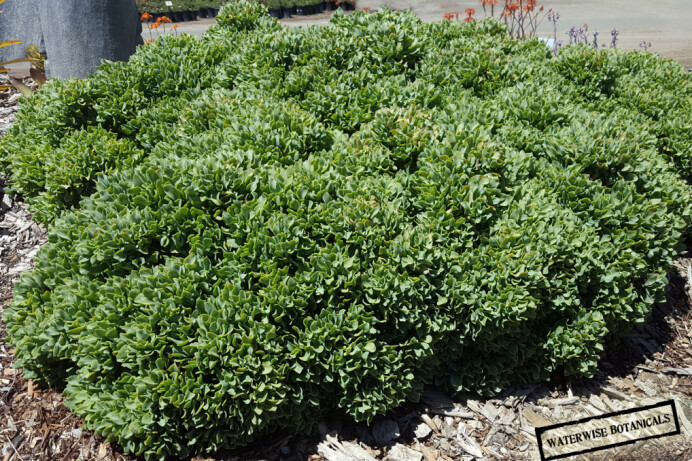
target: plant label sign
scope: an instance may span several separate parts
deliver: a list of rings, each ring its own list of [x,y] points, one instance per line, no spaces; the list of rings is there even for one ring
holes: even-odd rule
[[[171,1],[167,1],[166,0],[165,5],[171,7],[173,6],[173,2]]]
[[[680,433],[680,426],[674,401],[669,400],[652,405],[582,419],[570,422],[536,428],[536,432],[541,460],[546,461],[634,443],[638,441],[673,435]]]

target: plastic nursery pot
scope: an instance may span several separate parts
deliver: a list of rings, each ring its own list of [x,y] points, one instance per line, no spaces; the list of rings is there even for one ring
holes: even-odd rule
[[[280,18],[291,18],[291,8],[281,7],[280,12]]]
[[[323,2],[324,5],[326,10],[329,11],[334,11],[336,10],[336,6],[333,2],[329,1]]]
[[[200,9],[198,12],[198,16],[201,18],[207,18],[208,16],[208,11],[205,7],[204,9]]]
[[[274,18],[280,19],[282,17],[282,13],[280,8],[270,8],[269,10],[268,8],[269,15]]]
[[[135,0],[53,0],[37,2],[39,19],[35,24],[40,24],[43,34],[46,51],[48,56],[47,67],[49,76],[62,79],[71,77],[84,78],[95,71],[103,60],[116,61],[126,61],[135,52],[137,43],[141,43],[141,24]]]

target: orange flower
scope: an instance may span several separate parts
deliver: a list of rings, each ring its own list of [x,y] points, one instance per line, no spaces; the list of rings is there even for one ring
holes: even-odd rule
[[[150,31],[152,29],[157,29],[157,28],[162,25],[158,21],[153,23],[149,26]]]
[[[165,16],[163,16],[158,19],[161,23],[171,23],[172,21],[172,20]]]
[[[513,12],[519,9],[520,7],[520,5],[516,3],[509,3],[506,8],[509,12]]]
[[[467,8],[465,11],[465,13],[469,16],[471,16],[475,14],[475,9],[473,8]]]
[[[153,17],[151,14],[147,13],[143,13],[141,16],[140,20],[143,21],[150,19]]]

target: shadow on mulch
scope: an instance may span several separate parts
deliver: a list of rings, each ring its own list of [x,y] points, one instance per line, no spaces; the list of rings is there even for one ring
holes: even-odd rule
[[[686,289],[686,280],[678,271],[669,271],[668,277],[669,283],[666,289],[667,302],[655,305],[649,318],[643,326],[626,335],[619,341],[609,344],[606,348],[601,368],[609,377],[625,377],[633,372],[636,367],[644,364],[654,359],[654,354],[662,352],[680,336],[679,332],[673,330],[673,326],[668,319],[679,320],[690,316],[690,303]]]

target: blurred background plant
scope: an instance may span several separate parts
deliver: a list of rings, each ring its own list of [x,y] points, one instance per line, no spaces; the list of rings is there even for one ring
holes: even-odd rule
[[[486,17],[490,17],[498,20],[506,25],[508,33],[511,37],[517,39],[534,38],[539,25],[552,10],[552,9],[545,11],[543,6],[537,6],[537,0],[480,0]],[[443,19],[448,20],[458,19],[467,22],[475,20],[475,9],[471,8],[467,8],[464,13],[457,11],[449,12],[444,14]],[[504,2],[499,17],[495,17],[496,7],[500,2]]]
[[[31,59],[30,75],[39,87],[46,83],[47,79],[45,71],[45,62],[46,56],[42,53],[40,51],[37,45],[32,43],[27,47],[26,54],[27,58]]]
[[[140,13],[148,13],[154,16],[153,20],[160,14],[169,14],[180,12],[199,12],[198,17],[213,17],[224,4],[236,2],[238,0],[169,0],[170,5],[166,5],[166,0],[138,0],[137,3]],[[345,10],[355,10],[355,0],[253,0],[264,5],[271,10],[276,10],[282,8],[289,9],[322,6],[319,12],[326,10],[331,11],[339,7]],[[307,8],[303,13],[318,12],[316,9]],[[175,17],[170,18],[177,22]]]
[[[472,8],[467,8],[463,13],[458,11],[454,11],[450,12],[444,14],[444,20],[461,19],[465,22],[475,21],[474,15],[476,10]],[[466,16],[461,18],[464,13]]]
[[[137,2],[140,13],[163,13],[175,11],[196,11],[213,8],[219,9],[224,2],[221,0],[171,0],[172,5],[167,5],[165,0],[141,0]]]
[[[545,10],[544,6],[537,6],[537,0],[480,0],[485,16],[499,20],[507,26],[508,35],[516,39],[536,38],[538,27],[546,17],[553,26],[552,37],[543,40],[552,49],[554,56],[558,55],[563,46],[562,40],[558,40],[558,30],[557,23],[561,15],[552,9]],[[611,39],[609,44],[597,41],[600,34],[597,29],[590,33],[588,24],[584,24],[580,27],[572,26],[566,33],[568,40],[568,45],[576,45],[581,44],[598,49],[612,48],[617,50],[620,32],[615,28],[610,31]],[[443,17],[446,20],[463,20],[467,22],[473,21],[475,12],[474,8],[467,8],[464,13],[457,11],[445,13]],[[638,44],[641,50],[653,53],[651,42],[643,41]],[[496,12],[499,12],[499,17],[496,17]]]
[[[481,0],[484,12],[486,16],[495,18],[495,7],[501,1],[503,5],[498,19],[506,24],[510,36],[514,38],[535,38],[538,27],[552,9],[545,11],[543,6],[537,6],[537,0]]]
[[[30,57],[1,62],[0,63],[0,73],[9,73],[9,68],[5,67],[10,64],[18,63],[23,62],[35,62],[38,60]],[[12,83],[10,85],[6,84],[0,84],[0,91],[7,90],[13,86],[20,90],[22,93],[26,92],[20,87],[23,87],[31,92],[31,90],[20,82],[10,77],[9,81]],[[0,42],[0,48],[13,45],[21,44],[23,42],[16,40],[5,40]],[[4,3],[5,0],[0,0],[0,4]]]
[[[166,16],[161,16],[156,19],[156,21],[149,25],[149,32],[150,38],[144,40],[145,44],[152,43],[162,34],[160,33],[166,33],[166,24],[171,23],[171,19]],[[142,20],[152,18],[148,13],[144,13],[141,17]],[[175,32],[177,37],[177,31],[178,25],[172,25],[171,30]],[[156,36],[155,38],[152,31],[156,31]],[[159,28],[162,28],[162,32],[159,31]]]

